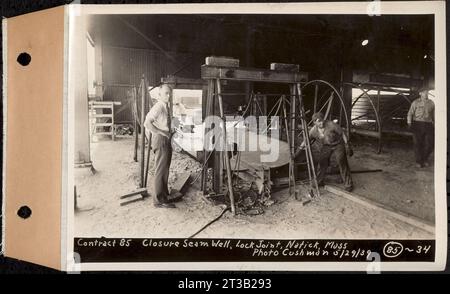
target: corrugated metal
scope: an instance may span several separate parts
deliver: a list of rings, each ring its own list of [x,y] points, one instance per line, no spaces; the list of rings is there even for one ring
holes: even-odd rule
[[[129,89],[124,85],[134,85],[139,86],[142,76],[145,75],[150,86],[154,86],[159,84],[161,78],[173,73],[184,65],[193,58],[190,54],[169,53],[174,57],[175,61],[171,61],[161,52],[152,50],[105,46],[103,49],[103,82],[105,86],[104,100],[113,101],[119,101],[124,105],[129,105],[131,96],[126,94]],[[181,77],[195,78],[199,78],[200,66],[198,56],[193,62],[177,75]],[[116,109],[116,115],[115,119],[118,123],[123,122],[132,122],[131,109],[123,109],[118,113]]]

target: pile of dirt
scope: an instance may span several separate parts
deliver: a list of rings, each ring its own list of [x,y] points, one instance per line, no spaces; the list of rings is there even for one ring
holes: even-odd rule
[[[191,180],[195,179],[198,174],[202,169],[202,165],[197,161],[182,152],[173,151],[171,163],[168,184],[170,189],[178,179],[180,174],[191,173]],[[155,172],[154,159],[154,154],[151,154],[150,161],[149,172],[149,176],[153,177]]]

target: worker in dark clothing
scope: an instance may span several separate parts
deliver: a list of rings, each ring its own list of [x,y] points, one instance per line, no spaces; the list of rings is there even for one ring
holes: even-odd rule
[[[171,126],[171,118],[168,104],[172,93],[172,89],[169,85],[163,84],[159,90],[159,100],[150,110],[145,119],[144,126],[152,132],[152,148],[155,155],[154,196],[154,203],[155,207],[170,208],[175,208],[174,204],[168,202],[169,191],[168,190],[168,183],[169,171],[172,155],[172,150],[171,139],[172,135]]]
[[[339,166],[341,177],[346,191],[353,191],[353,183],[349,166],[347,159],[347,155],[351,156],[353,155],[353,151],[350,146],[347,138],[341,127],[332,121],[324,120],[324,117],[322,113],[314,113],[311,120],[314,122],[314,126],[310,129],[309,134],[310,138],[314,139],[319,142],[320,154],[318,160],[319,162],[317,172],[317,181],[319,186],[323,186],[326,172],[330,162],[331,156],[334,156]],[[304,143],[300,146],[304,149]]]
[[[429,166],[428,158],[434,150],[434,115],[435,109],[434,102],[428,98],[428,89],[421,89],[419,93],[420,97],[412,102],[412,103],[407,116],[407,122],[413,134],[416,165],[420,168]]]

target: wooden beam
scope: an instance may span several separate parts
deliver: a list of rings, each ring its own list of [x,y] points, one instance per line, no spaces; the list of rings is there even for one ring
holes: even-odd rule
[[[406,88],[417,87],[423,84],[423,80],[421,79],[393,74],[380,74],[361,71],[354,71],[352,79],[353,83],[359,84],[363,84],[365,88],[365,86],[376,86],[393,87]]]
[[[224,80],[247,81],[260,82],[283,83],[294,83],[307,82],[308,78],[308,74],[305,72],[289,72],[260,69],[248,68],[212,67],[214,66],[201,65],[201,75],[202,79],[219,79]]]
[[[354,127],[352,128],[351,129],[351,133],[355,133],[357,134],[366,136],[376,138],[380,138],[379,132],[377,131],[373,131],[369,130],[359,129]]]
[[[338,188],[326,184],[325,189],[327,191],[362,205],[368,208],[380,211],[403,222],[404,222],[421,229],[433,234],[435,234],[435,226],[426,222],[412,215],[398,211],[395,211],[391,208],[384,205],[380,203],[375,202],[364,197],[356,194],[347,192]]]
[[[382,130],[382,133],[385,134],[390,134],[404,136],[412,137],[413,135],[413,133],[408,131],[391,130]]]
[[[125,194],[121,196],[120,195],[120,199],[123,199],[138,195],[147,195],[148,193],[147,188],[140,188],[132,192]]]
[[[173,76],[169,76],[167,77],[161,78],[161,83],[164,84],[168,84],[172,85],[174,89],[192,89],[197,90],[195,89],[201,90],[205,87],[207,86],[207,81],[200,79],[181,78],[179,77]]]

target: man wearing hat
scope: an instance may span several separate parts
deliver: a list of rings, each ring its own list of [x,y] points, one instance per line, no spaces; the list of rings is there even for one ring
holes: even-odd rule
[[[429,166],[428,159],[429,155],[434,151],[434,116],[435,106],[433,101],[428,98],[428,88],[420,88],[419,93],[420,97],[412,102],[407,117],[407,123],[413,133],[415,157],[416,161],[416,166],[420,168]]]
[[[342,181],[343,181],[345,189],[349,192],[353,190],[353,183],[350,169],[348,164],[347,155],[352,157],[353,151],[348,143],[348,139],[340,126],[332,121],[324,120],[324,116],[321,112],[313,114],[312,119],[314,125],[309,132],[309,136],[319,142],[320,151],[318,168],[317,173],[317,179],[319,186],[324,185],[324,179],[332,156],[334,156],[338,164]],[[300,147],[304,148],[305,143],[303,142]]]

